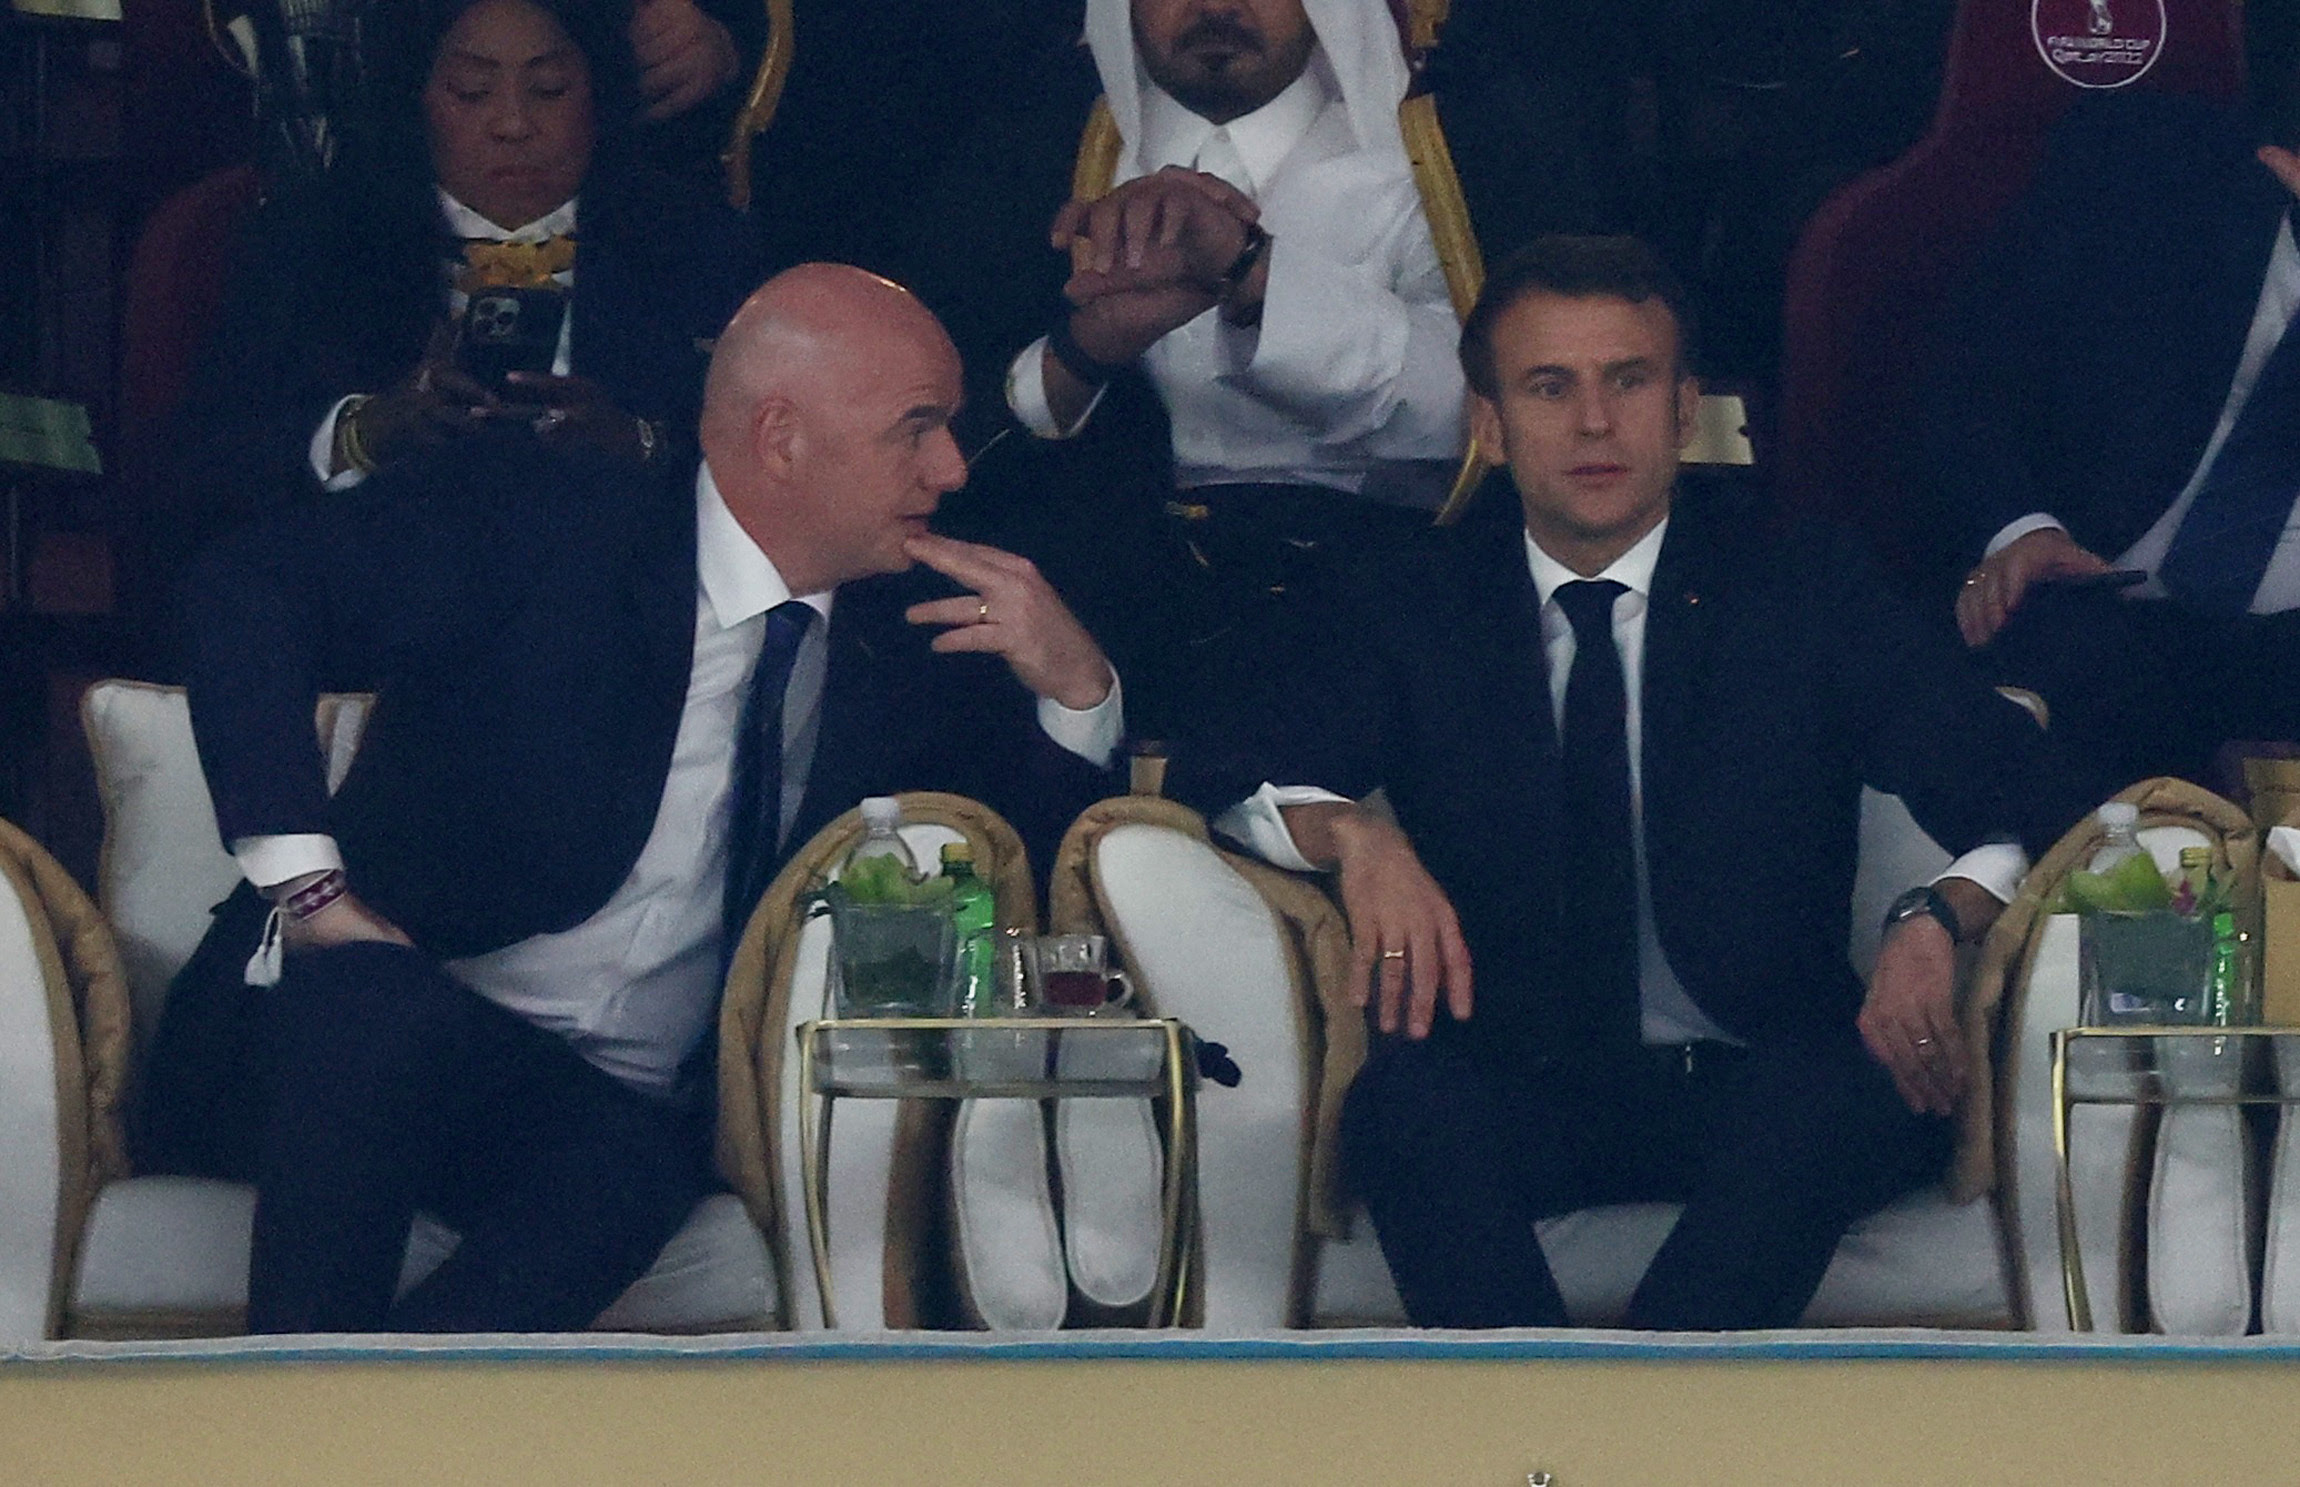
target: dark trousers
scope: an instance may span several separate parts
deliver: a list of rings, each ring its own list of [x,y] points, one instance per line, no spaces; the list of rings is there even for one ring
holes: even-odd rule
[[[1911,1113],[1883,1070],[1854,1043],[1832,1048],[1699,1046],[1689,1069],[1683,1049],[1646,1049],[1598,1064],[1547,1059],[1541,1067],[1515,1066],[1444,1030],[1424,1041],[1385,1040],[1349,1091],[1342,1130],[1345,1170],[1368,1207],[1409,1316],[1417,1325],[1467,1328],[1568,1325],[1564,1305],[1533,1231],[1534,1220],[1586,1206],[1644,1200],[1683,1201],[1685,1210],[1632,1296],[1625,1324],[1651,1330],[1712,1330],[1795,1326],[1849,1224],[1941,1171],[1953,1143],[1947,1122]]]
[[[1998,681],[2033,689],[2049,704],[2055,745],[2098,799],[2138,779],[2170,774],[2222,789],[2214,774],[2214,754],[2226,741],[2300,741],[2300,612],[2215,619],[2168,601],[2134,601],[2106,592],[2045,585],[2033,590],[1986,654]]]
[[[211,1112],[254,1133],[253,1171],[258,1190],[250,1268],[250,1332],[573,1330],[585,1327],[650,1266],[700,1198],[712,1189],[704,1124],[693,1113],[643,1097],[587,1063],[563,1039],[485,1000],[415,950],[361,943],[291,957],[279,986],[247,993],[259,1006],[243,1023],[260,1109]],[[434,1212],[462,1235],[451,1257],[403,1298],[393,1299],[416,1210]]]

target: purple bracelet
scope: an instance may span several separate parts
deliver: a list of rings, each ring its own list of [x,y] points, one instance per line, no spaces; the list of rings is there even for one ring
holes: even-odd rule
[[[331,869],[313,882],[280,900],[278,906],[291,917],[299,921],[307,920],[331,905],[348,892],[346,873],[339,869]]]

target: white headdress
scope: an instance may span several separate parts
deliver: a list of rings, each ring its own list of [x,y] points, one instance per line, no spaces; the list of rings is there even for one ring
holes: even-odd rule
[[[1409,74],[1387,0],[1303,0],[1305,12],[1336,80],[1361,149],[1404,153],[1396,113],[1409,85]],[[1130,0],[1087,0],[1086,34],[1117,129],[1131,151],[1141,138],[1142,95],[1147,79],[1135,51]]]

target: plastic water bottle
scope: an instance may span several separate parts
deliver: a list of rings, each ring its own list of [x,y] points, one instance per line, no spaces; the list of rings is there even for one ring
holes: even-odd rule
[[[954,1015],[962,1017],[996,1016],[1002,1009],[998,1005],[996,908],[994,891],[975,874],[972,847],[966,841],[944,844],[941,853],[942,875],[953,880],[952,910],[955,942],[955,979]]]
[[[2104,830],[2105,839],[2088,863],[2088,872],[2106,874],[2122,863],[2143,852],[2136,835],[2139,812],[2136,805],[2130,802],[2112,801],[2097,807],[2096,818]]]
[[[860,811],[865,830],[863,837],[849,853],[842,868],[842,874],[870,858],[891,857],[912,879],[920,876],[916,858],[900,835],[902,816],[899,801],[893,797],[870,797],[860,801]]]

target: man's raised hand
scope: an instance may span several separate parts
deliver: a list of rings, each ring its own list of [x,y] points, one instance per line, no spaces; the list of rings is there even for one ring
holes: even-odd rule
[[[983,651],[1003,656],[1020,681],[1035,694],[1077,712],[1093,708],[1108,698],[1116,676],[1098,645],[1029,560],[995,548],[932,534],[912,537],[904,545],[909,556],[964,585],[971,592],[957,597],[920,603],[905,611],[909,623],[948,627],[930,643],[937,652]]]
[[[1070,201],[1058,213],[1049,236],[1054,248],[1071,252],[1074,286],[1141,287],[1149,278],[1187,277],[1208,290],[1218,289],[1220,276],[1246,245],[1248,225],[1258,221],[1259,209],[1251,198],[1217,177],[1179,167],[1168,167],[1118,186],[1094,202]],[[1170,257],[1157,257],[1156,249],[1174,250]]]

